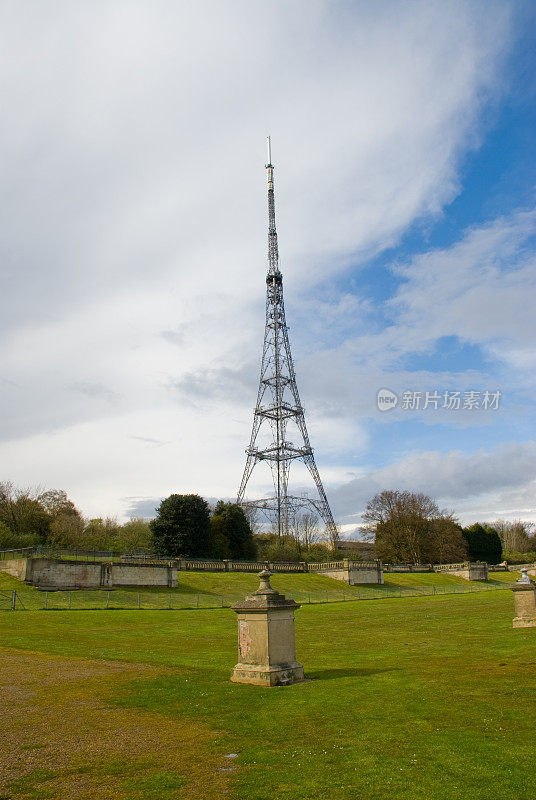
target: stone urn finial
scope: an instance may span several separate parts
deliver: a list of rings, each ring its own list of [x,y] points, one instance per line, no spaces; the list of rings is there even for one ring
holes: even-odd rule
[[[272,574],[269,570],[265,569],[257,574],[260,579],[260,583],[259,588],[252,594],[259,595],[276,594],[276,590],[272,588],[270,584],[270,579]]]

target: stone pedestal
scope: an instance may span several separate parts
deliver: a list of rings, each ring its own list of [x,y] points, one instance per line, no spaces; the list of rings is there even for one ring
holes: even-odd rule
[[[536,627],[536,585],[530,578],[527,573],[526,569],[522,569],[522,576],[511,588],[514,593],[515,613],[516,615],[513,621],[513,628],[526,627]]]
[[[294,612],[300,605],[280,594],[270,586],[270,572],[265,570],[258,574],[261,580],[259,589],[232,607],[238,616],[238,652],[239,662],[232,671],[230,681],[265,686],[287,685],[304,680],[303,666],[295,660]]]

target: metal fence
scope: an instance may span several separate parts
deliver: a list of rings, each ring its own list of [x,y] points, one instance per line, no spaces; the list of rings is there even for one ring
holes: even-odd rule
[[[125,556],[120,553],[112,551],[79,549],[65,549],[47,546],[35,546],[37,547],[17,548],[13,548],[0,550],[0,560],[4,560],[34,556],[39,556],[69,560],[73,559],[94,560],[119,560]]]
[[[25,586],[22,590],[0,592],[0,610],[52,611],[57,610],[87,611],[94,610],[172,610],[228,608],[245,597],[243,590],[225,594],[185,593],[174,590],[164,590],[138,591],[130,589],[72,590],[36,590]],[[478,586],[436,586],[406,587],[385,585],[380,587],[349,587],[345,590],[285,590],[285,594],[301,604],[312,604],[440,595],[465,594],[486,591],[505,590],[506,586],[482,584]]]
[[[2,550],[0,550],[0,560],[5,560],[17,558],[22,558],[27,557],[32,555],[36,552],[36,548],[31,547],[27,548],[17,548]]]

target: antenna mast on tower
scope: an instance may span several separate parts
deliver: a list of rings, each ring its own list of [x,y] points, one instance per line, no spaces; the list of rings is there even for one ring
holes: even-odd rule
[[[245,507],[260,509],[277,528],[278,536],[288,534],[290,525],[300,510],[307,509],[317,514],[323,521],[330,541],[335,545],[338,533],[314,458],[305,422],[304,411],[299,396],[285,317],[282,274],[279,269],[278,243],[276,230],[273,167],[271,160],[271,142],[268,136],[267,143],[268,152],[267,175],[268,199],[268,260],[265,334],[259,387],[246,463],[238,495],[238,503]],[[247,500],[244,493],[256,463],[267,460],[271,469],[275,495],[257,500]],[[299,458],[307,467],[316,487],[318,498],[288,495],[290,464]],[[260,447],[260,435],[268,427],[272,439]],[[300,444],[295,444],[287,439],[290,428]]]

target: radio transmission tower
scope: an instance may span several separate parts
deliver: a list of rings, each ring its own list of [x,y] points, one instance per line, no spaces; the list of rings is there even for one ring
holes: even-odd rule
[[[247,508],[260,510],[277,528],[278,535],[287,534],[291,523],[300,510],[306,509],[318,515],[324,522],[328,538],[334,545],[338,538],[338,533],[314,458],[306,426],[303,408],[300,401],[285,319],[282,275],[279,269],[278,245],[275,218],[274,183],[270,140],[268,136],[268,162],[267,166],[269,231],[268,229],[268,265],[265,333],[259,387],[246,463],[238,495],[238,503]],[[271,469],[275,494],[258,500],[246,500],[245,494],[248,481],[256,464],[261,461],[267,461]],[[291,462],[300,458],[305,464],[316,486],[318,499],[287,494]],[[267,427],[271,435],[265,446],[261,445],[260,437]],[[300,444],[288,440],[289,427]]]

